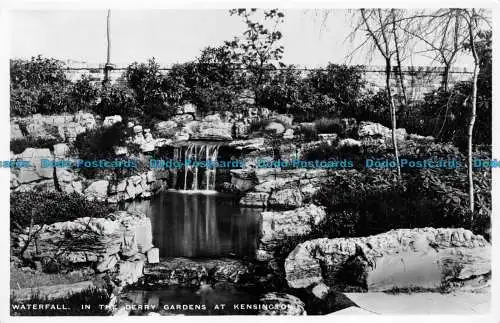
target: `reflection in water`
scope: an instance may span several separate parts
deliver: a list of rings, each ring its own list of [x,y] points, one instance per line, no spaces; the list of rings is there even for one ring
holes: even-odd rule
[[[253,256],[256,249],[260,209],[240,208],[232,199],[222,195],[185,194],[171,191],[159,194],[150,200],[138,201],[129,204],[125,208],[129,210],[133,209],[145,213],[151,218],[153,229],[154,244],[160,248],[160,257],[210,257],[227,255],[232,253],[238,256]]]

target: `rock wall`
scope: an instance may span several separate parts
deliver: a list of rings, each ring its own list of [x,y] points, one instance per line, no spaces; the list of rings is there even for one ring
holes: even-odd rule
[[[373,236],[356,238],[315,239],[299,244],[287,257],[285,263],[286,279],[291,288],[313,288],[324,284],[339,289],[359,288],[366,291],[385,291],[401,288],[415,288],[437,290],[454,283],[465,283],[469,280],[490,273],[491,245],[481,236],[464,229],[422,228],[424,229],[400,229]]]

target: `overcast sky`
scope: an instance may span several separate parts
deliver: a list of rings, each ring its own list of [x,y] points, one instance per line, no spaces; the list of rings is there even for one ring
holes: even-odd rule
[[[111,34],[112,40],[111,61],[120,66],[127,65],[134,61],[144,61],[153,56],[163,65],[169,66],[175,63],[191,60],[198,56],[202,47],[221,45],[224,40],[230,40],[235,36],[240,36],[245,27],[240,17],[229,16],[228,10],[210,10],[165,10],[123,11],[113,10],[111,18]],[[100,11],[14,11],[11,16],[12,27],[11,56],[17,58],[27,58],[40,54],[50,57],[95,63],[106,62],[106,10]],[[321,67],[329,62],[340,63],[346,62],[345,57],[355,46],[345,39],[352,29],[348,12],[339,10],[329,14],[327,19],[323,25],[323,13],[317,11],[285,10],[285,22],[281,28],[285,50],[283,61],[288,64],[296,64],[308,67]],[[370,54],[365,51],[356,55],[351,62],[357,64],[370,64],[383,65],[382,61],[375,52],[370,63],[367,58]],[[427,59],[416,55],[404,65],[424,65],[428,63]],[[468,65],[466,60],[460,60],[458,65]]]

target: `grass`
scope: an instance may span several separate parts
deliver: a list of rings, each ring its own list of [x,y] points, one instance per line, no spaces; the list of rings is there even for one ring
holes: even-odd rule
[[[49,286],[61,284],[70,284],[92,279],[93,277],[90,273],[88,274],[81,272],[74,272],[69,274],[59,273],[51,274],[45,273],[26,267],[18,267],[17,264],[11,264],[10,273],[10,285],[11,289],[32,288],[42,286]]]
[[[43,298],[35,294],[28,301],[22,302],[16,302],[15,298],[11,298],[11,315],[14,316],[106,316],[111,315],[110,311],[100,307],[103,305],[108,305],[111,299],[109,294],[105,291],[96,287],[92,287],[82,291],[82,292],[73,294],[63,298],[51,299]],[[52,306],[59,305],[60,309],[53,308],[41,309],[31,309],[26,306],[36,304],[37,306],[44,305]],[[82,305],[86,305],[91,308],[82,308]],[[24,304],[26,308],[20,308]],[[61,309],[63,305],[65,309]]]

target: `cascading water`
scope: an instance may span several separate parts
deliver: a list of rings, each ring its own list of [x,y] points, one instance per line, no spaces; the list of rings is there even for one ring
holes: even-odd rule
[[[211,192],[215,190],[216,170],[214,165],[217,160],[219,145],[201,144],[193,143],[188,145],[184,152],[184,185],[183,187],[184,191],[200,191],[199,181],[202,179],[199,176],[200,172],[200,168],[205,168],[204,172],[205,176],[205,187],[201,191]],[[192,180],[189,184],[189,174],[192,174]],[[201,167],[201,162],[204,162],[205,167]]]

